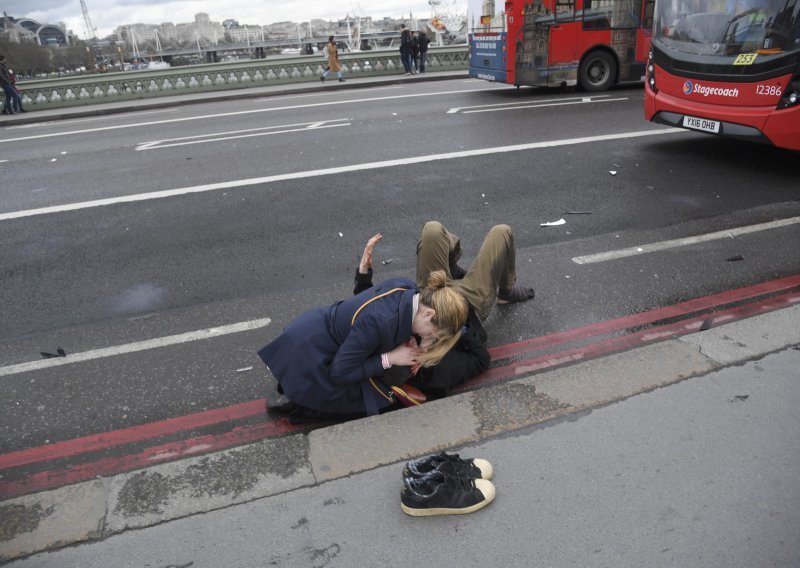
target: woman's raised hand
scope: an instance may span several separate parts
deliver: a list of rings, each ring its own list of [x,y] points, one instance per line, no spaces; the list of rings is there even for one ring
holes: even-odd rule
[[[359,267],[359,273],[363,274],[367,274],[372,265],[372,258],[373,250],[377,243],[382,239],[382,235],[379,232],[369,239],[363,252]]]
[[[407,342],[396,347],[388,353],[388,360],[391,365],[414,366],[419,364],[418,359],[420,352],[419,348],[411,342]]]

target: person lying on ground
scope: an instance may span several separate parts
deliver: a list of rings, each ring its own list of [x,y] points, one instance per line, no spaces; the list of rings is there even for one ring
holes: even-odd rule
[[[386,374],[386,380],[392,382],[396,378],[389,372],[392,366],[429,367],[436,365],[456,342],[467,318],[468,306],[465,298],[450,285],[444,271],[431,272],[423,289],[410,280],[401,278],[387,280],[348,299],[308,311],[291,322],[277,338],[257,352],[278,382],[278,391],[283,397],[269,405],[270,412],[287,414],[296,421],[340,419],[376,414],[394,402],[381,387],[381,378]]]
[[[466,323],[455,346],[447,352],[438,365],[422,369],[419,373],[412,369],[412,376],[407,377],[408,382],[421,390],[430,398],[440,398],[467,380],[484,372],[489,368],[491,359],[487,348],[488,336],[482,324],[489,314],[493,303],[504,304],[525,301],[534,297],[534,289],[517,285],[514,266],[515,252],[512,230],[508,225],[497,225],[490,230],[476,259],[469,270],[465,270],[458,264],[461,254],[460,238],[447,231],[441,223],[433,221],[425,224],[421,232],[417,247],[417,278],[419,282],[433,270],[443,269],[454,280],[453,287],[467,291],[465,296],[470,304]],[[355,276],[354,295],[372,286],[373,271],[372,260],[374,249],[383,236],[379,233],[370,238],[365,248]]]

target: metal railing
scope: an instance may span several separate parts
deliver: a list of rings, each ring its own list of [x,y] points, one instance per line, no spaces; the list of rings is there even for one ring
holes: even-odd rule
[[[22,93],[23,105],[30,110],[56,108],[175,95],[314,81],[318,81],[328,62],[319,53],[315,55],[232,61],[155,70],[128,71],[19,82],[18,87]],[[341,54],[340,59],[345,77],[349,79],[399,74],[403,72],[398,50],[380,50]],[[467,69],[468,59],[467,45],[431,48],[428,52],[426,70],[435,71]]]

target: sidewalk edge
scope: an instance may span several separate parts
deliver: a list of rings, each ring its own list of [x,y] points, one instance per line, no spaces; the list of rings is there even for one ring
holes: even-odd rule
[[[425,454],[464,445],[598,407],[792,347],[800,344],[800,304],[682,337],[531,375],[527,374],[491,387],[470,391],[418,407],[275,439],[270,439],[229,450],[12,499],[0,504],[0,563],[76,543],[103,539],[131,528],[140,528],[325,482]]]

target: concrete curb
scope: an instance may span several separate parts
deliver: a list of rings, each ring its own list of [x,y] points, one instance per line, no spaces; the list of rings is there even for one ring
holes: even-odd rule
[[[37,111],[8,117],[0,116],[0,126],[14,126],[69,119],[108,115],[145,110],[162,109],[166,107],[267,97],[272,97],[311,93],[325,91],[354,90],[419,82],[441,81],[468,78],[467,70],[455,72],[433,72],[406,77],[401,75],[375,78],[353,79],[342,83],[334,82],[326,84],[313,82],[267,87],[256,87],[231,90],[134,100],[111,103],[103,103]]]
[[[144,527],[320,483],[447,448],[452,448],[610,403],[800,344],[800,304],[679,338],[513,380],[491,387],[472,391],[412,408],[276,439],[267,440],[224,451],[0,502],[0,561],[4,561],[83,541],[101,539],[128,529]]]

